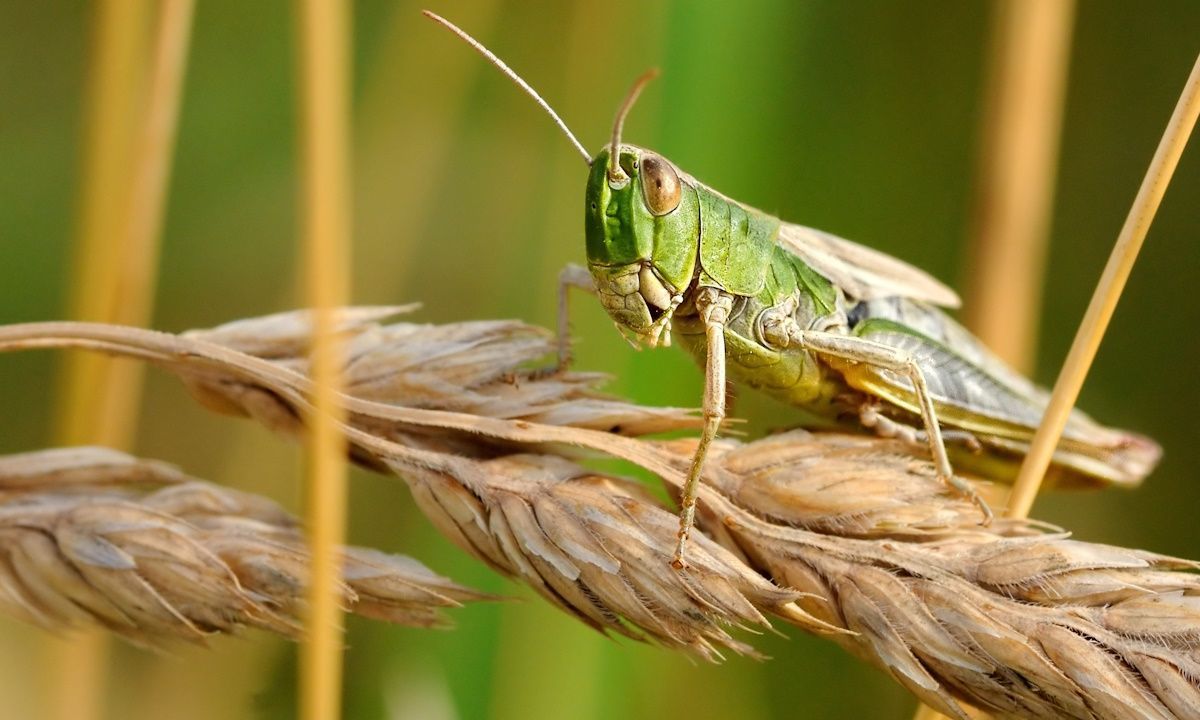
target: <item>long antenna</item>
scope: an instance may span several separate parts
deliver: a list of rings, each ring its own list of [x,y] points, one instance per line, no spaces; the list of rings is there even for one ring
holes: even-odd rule
[[[483,45],[453,23],[438,15],[428,10],[422,10],[423,15],[440,24],[452,32],[476,50],[514,82],[539,104],[551,117],[583,157],[587,164],[591,165],[591,158],[587,151],[561,118],[543,98],[505,63]]]
[[[620,184],[628,180],[628,177],[618,164],[618,152],[624,121],[645,86],[659,74],[659,70],[654,67],[645,72],[635,80],[619,110],[615,119],[611,142],[608,169],[607,173],[610,183]]]

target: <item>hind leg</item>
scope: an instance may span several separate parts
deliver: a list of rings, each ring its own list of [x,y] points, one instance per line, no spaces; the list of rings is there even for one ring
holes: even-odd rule
[[[801,347],[820,356],[878,367],[905,375],[911,383],[920,411],[928,444],[938,477],[978,506],[983,515],[983,524],[989,524],[994,516],[990,508],[969,482],[954,475],[948,457],[944,440],[924,373],[912,356],[902,350],[861,338],[833,333],[801,330],[794,339]]]

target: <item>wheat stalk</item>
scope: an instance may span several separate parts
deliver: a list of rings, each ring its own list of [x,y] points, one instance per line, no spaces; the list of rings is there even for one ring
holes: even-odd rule
[[[272,501],[190,478],[168,464],[137,459],[111,449],[80,446],[0,457],[0,610],[56,632],[99,625],[140,645],[158,646],[173,640],[202,641],[211,635],[250,626],[298,638],[311,559],[297,520]],[[356,614],[393,623],[424,627],[446,624],[441,610],[486,597],[437,575],[410,558],[357,547],[344,547],[338,552],[342,578],[337,589],[342,605]]]
[[[749,443],[720,442],[701,496],[701,528],[690,568],[679,573],[666,569],[674,516],[636,485],[582,465],[581,448],[638,463],[678,489],[694,440],[654,441],[631,436],[695,424],[684,411],[644,408],[598,395],[594,374],[545,375],[529,364],[552,349],[548,333],[512,321],[446,325],[382,324],[391,307],[344,310],[338,323],[350,352],[345,369],[348,417],[342,427],[356,461],[403,477],[426,513],[449,538],[498,569],[530,584],[551,601],[598,628],[716,657],[722,648],[752,652],[729,627],[764,625],[771,615],[827,636],[893,676],[921,700],[947,715],[967,718],[962,702],[1004,717],[1157,718],[1194,717],[1200,714],[1200,582],[1195,563],[1146,552],[1083,542],[1032,521],[1007,518],[982,529],[972,506],[945,490],[920,450],[880,438],[792,432]],[[276,430],[301,436],[312,386],[306,375],[307,314],[288,313],[176,336],[95,324],[49,323],[0,328],[0,350],[70,345],[141,357],[175,372],[209,408],[256,418]]]
[[[349,299],[351,227],[350,140],[351,12],[348,3],[317,0],[297,0],[296,11],[297,68],[300,80],[298,102],[301,185],[298,194],[304,266],[300,275],[305,285],[307,304],[312,307],[314,331],[310,350],[314,388],[306,466],[305,513],[311,532],[312,572],[308,595],[307,637],[299,657],[299,717],[303,720],[336,720],[340,717],[343,676],[341,618],[337,595],[337,546],[344,542],[348,486],[344,439],[336,428],[343,412],[335,397],[341,392],[341,347],[334,333],[335,311]]]

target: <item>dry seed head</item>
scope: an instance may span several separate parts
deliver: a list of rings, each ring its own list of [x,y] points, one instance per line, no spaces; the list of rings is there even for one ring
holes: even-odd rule
[[[1076,541],[1033,522],[1011,520],[980,529],[976,512],[936,481],[923,450],[873,438],[792,433],[742,445],[724,440],[707,468],[700,509],[702,528],[729,552],[699,540],[703,558],[690,573],[675,576],[664,568],[674,516],[627,482],[592,472],[572,461],[581,446],[641,465],[677,487],[695,441],[650,442],[574,426],[343,398],[352,412],[343,428],[357,457],[406,479],[422,507],[445,534],[595,627],[642,636],[710,657],[722,646],[749,649],[725,628],[756,623],[772,613],[830,637],[854,654],[884,669],[921,699],[950,716],[965,717],[960,701],[1008,718],[1200,718],[1200,652],[1196,564],[1150,553]],[[307,411],[308,382],[281,357],[269,362],[193,339],[91,324],[43,324],[0,328],[0,350],[53,346],[89,347],[149,359],[184,377],[207,401],[294,434]],[[504,386],[505,401],[532,408],[546,401],[536,380],[501,351],[488,349],[499,365],[487,371],[529,379]],[[424,368],[411,362],[393,378],[384,363],[373,366],[371,387],[409,387]],[[346,331],[375,336],[377,324],[360,320]],[[627,403],[620,406],[631,417],[664,417]],[[558,389],[554,404],[566,411],[577,401]],[[448,380],[449,395],[477,391],[490,383],[456,389]],[[441,333],[478,332],[469,327],[450,326]],[[469,342],[455,352],[476,352]]]
[[[186,482],[189,478],[173,466],[165,463],[137,459],[118,451],[100,447],[70,447],[31,452],[16,456],[0,457],[0,501],[31,491],[44,490],[49,483],[58,492],[68,492],[77,487],[84,491],[93,493],[108,481],[124,487],[142,485],[158,487]]]
[[[139,644],[152,646],[179,639],[197,641],[246,626],[298,636],[309,561],[304,539],[292,517],[269,500],[189,479],[167,465],[96,448],[69,448],[0,458],[0,609],[54,631],[99,624]],[[353,547],[343,549],[343,601],[349,610],[373,618],[416,626],[443,624],[442,609],[485,597],[438,576],[409,558]],[[156,477],[170,484],[147,492]]]
[[[641,435],[698,426],[695,416],[681,409],[641,407],[600,394],[596,388],[606,377],[596,373],[543,373],[538,366],[555,348],[552,335],[543,329],[513,321],[489,321],[436,325],[409,323],[380,324],[382,320],[410,307],[350,308],[341,314],[339,327],[348,337],[344,382],[347,395],[383,404],[503,419]],[[186,336],[257,356],[299,373],[307,372],[308,313],[299,311],[233,322],[214,329],[189,332]],[[188,384],[206,405],[225,411],[251,415],[280,430],[296,433],[301,429],[295,409],[276,394],[222,377],[200,376]],[[444,430],[429,434],[384,418],[360,416],[359,424],[378,436],[430,444],[468,454],[480,451],[481,437],[446,448],[455,435]]]
[[[742,445],[728,441],[716,444],[710,452],[721,458],[721,471],[709,482],[732,500],[777,523],[847,537],[898,537],[926,540],[948,533],[960,538],[978,528],[979,511],[970,501],[960,500],[945,492],[930,464],[904,442],[857,435],[817,434],[796,430]],[[1027,533],[1035,531],[1029,522],[998,520],[982,536],[990,539],[997,533]],[[665,443],[662,448],[680,457],[691,457],[696,441],[689,439]]]
[[[951,717],[966,717],[958,701],[984,708],[998,717],[1029,718],[1197,717],[1200,708],[1200,579],[1193,563],[1150,553],[1070,540],[1064,533],[1038,533],[1034,524],[1015,520],[996,528],[975,527],[968,506],[933,489],[918,506],[919,532],[883,523],[821,522],[808,493],[798,517],[817,531],[779,520],[796,486],[837,488],[849,447],[874,441],[833,437],[828,443],[833,462],[826,466],[803,461],[794,469],[780,453],[777,438],[766,443],[760,459],[756,442],[728,451],[719,459],[739,484],[749,480],[738,471],[757,467],[751,476],[768,487],[728,496],[707,488],[702,526],[714,526],[764,573],[805,594],[797,603],[822,620],[855,632],[830,636],[853,653],[883,668],[924,702]],[[929,474],[923,463],[896,453],[878,453],[873,471],[900,489]],[[824,436],[796,440],[809,459],[820,456]],[[887,518],[889,502],[862,517]],[[953,519],[933,528],[929,518]],[[1120,707],[1139,709],[1141,714],[1127,715]],[[807,477],[801,481],[792,474],[797,468]],[[835,506],[833,519],[846,515]],[[858,509],[863,498],[850,500]]]
[[[698,538],[689,569],[678,573],[667,569],[677,524],[674,514],[659,506],[639,485],[596,474],[568,460],[544,455],[517,455],[493,460],[456,463],[453,472],[429,470],[400,459],[390,463],[408,481],[420,506],[445,535],[501,572],[524,581],[555,604],[595,628],[692,651],[710,660],[720,656],[721,647],[753,655],[751,647],[729,635],[729,626],[769,626],[763,613],[785,608],[796,595],[775,586],[707,538]]]

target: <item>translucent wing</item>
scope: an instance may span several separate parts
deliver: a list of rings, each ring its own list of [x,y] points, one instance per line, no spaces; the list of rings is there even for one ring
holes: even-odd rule
[[[945,307],[958,307],[961,301],[955,292],[922,270],[873,249],[812,228],[783,222],[778,237],[780,245],[801,259],[819,273],[842,288],[847,296],[859,300],[869,300],[887,297],[901,297],[928,302]]]
[[[868,320],[855,329],[859,336],[902,350],[914,358],[923,371],[941,424],[973,432],[981,442],[1024,455],[1049,401],[1046,393],[1007,367],[954,322],[932,308],[925,309],[931,315],[915,327],[892,320]],[[1155,443],[1138,435],[1101,426],[1080,411],[1073,410],[1055,455],[1054,464],[1085,478],[1123,485],[1136,485],[1154,468],[1161,451]],[[914,413],[919,413],[911,383],[906,376],[861,364],[843,371],[849,384]],[[932,326],[935,320],[941,327],[938,333]],[[909,304],[909,311],[921,310]],[[915,320],[910,312],[906,320]]]

